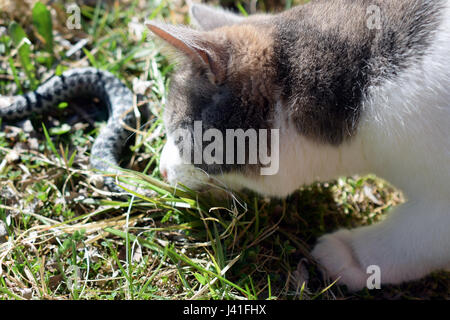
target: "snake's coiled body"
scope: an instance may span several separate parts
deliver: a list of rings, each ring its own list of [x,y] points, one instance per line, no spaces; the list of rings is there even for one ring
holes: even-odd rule
[[[135,116],[132,110],[133,104],[133,94],[130,89],[111,73],[94,68],[76,68],[62,73],[60,76],[54,76],[40,86],[35,91],[18,96],[14,96],[11,104],[0,107],[0,118],[7,120],[18,120],[26,118],[35,113],[41,114],[63,101],[69,101],[74,98],[79,97],[93,96],[98,98],[109,108],[109,117],[107,123],[101,130],[92,147],[90,161],[92,167],[103,173],[110,173],[115,174],[119,173],[119,162],[123,147],[130,133],[124,128],[123,124],[133,127],[135,126]],[[114,177],[104,177],[104,183],[111,192],[124,192],[115,183]]]

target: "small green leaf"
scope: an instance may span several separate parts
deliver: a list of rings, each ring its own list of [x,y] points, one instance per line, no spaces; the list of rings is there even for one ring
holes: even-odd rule
[[[198,273],[194,273],[195,278],[201,283],[199,284],[206,285],[208,281],[207,281],[206,277],[205,277],[202,275]]]
[[[70,131],[71,129],[70,125],[66,124],[62,124],[61,126],[57,127],[52,127],[49,131],[50,135],[62,135]]]
[[[68,103],[66,102],[62,102],[58,104],[58,109],[64,109],[68,107]]]
[[[48,197],[46,192],[40,192],[37,194],[37,198],[43,201],[44,203],[47,199],[47,197]]]
[[[57,76],[59,76],[63,73],[64,69],[63,71],[63,67],[62,65],[58,65],[55,70],[55,75]]]

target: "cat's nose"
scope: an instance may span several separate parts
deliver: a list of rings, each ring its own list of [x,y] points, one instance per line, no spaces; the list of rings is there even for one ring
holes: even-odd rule
[[[161,169],[160,172],[162,176],[166,181],[167,179],[167,171],[164,167],[164,169]]]
[[[169,175],[169,171],[171,167],[174,167],[174,161],[176,161],[177,155],[176,150],[177,152],[176,147],[169,142],[164,145],[161,155],[159,169],[160,173],[164,180],[168,181]]]

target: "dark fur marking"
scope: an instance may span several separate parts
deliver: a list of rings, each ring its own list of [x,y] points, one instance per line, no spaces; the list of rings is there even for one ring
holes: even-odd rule
[[[215,85],[210,82],[206,74],[193,65],[188,65],[172,78],[169,100],[166,106],[165,116],[171,119],[166,122],[169,132],[181,128],[188,129],[194,139],[193,129],[194,121],[202,121],[204,131],[211,128],[219,130],[225,138],[226,129],[262,129],[267,128],[269,119],[271,119],[270,104],[269,100],[264,98],[263,106],[259,106],[252,98],[260,100],[260,96],[255,97],[246,95],[239,84],[226,83],[221,85]],[[226,164],[226,156],[229,151],[224,145],[222,164],[194,164],[193,152],[191,161],[195,166],[204,170],[210,174],[220,174],[230,172],[249,171],[258,169],[261,164],[248,164],[249,151],[247,146],[245,153],[246,164],[236,164],[238,155],[235,151],[235,164]],[[181,149],[183,145],[181,139],[174,143]],[[207,146],[211,142],[204,142],[203,147]]]
[[[361,105],[367,92],[368,87],[383,78],[396,76],[400,71],[421,58],[431,41],[435,27],[439,20],[440,1],[430,2],[416,1],[417,5],[408,4],[406,0],[398,0],[387,4],[383,1],[363,0],[324,1],[320,0],[296,8],[276,17],[275,45],[278,75],[278,81],[284,85],[282,94],[288,113],[293,119],[300,133],[317,141],[337,145],[355,135],[361,111]],[[381,29],[369,29],[366,24],[366,7],[376,4],[382,9]],[[354,16],[346,12],[351,9],[357,12]],[[332,15],[321,14],[332,10]],[[348,21],[339,20],[339,17],[346,17]]]

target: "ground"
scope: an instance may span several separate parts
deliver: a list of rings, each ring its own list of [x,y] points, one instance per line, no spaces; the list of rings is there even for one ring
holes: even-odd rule
[[[157,192],[157,197],[147,198],[137,195],[127,200],[113,200],[91,183],[88,165],[89,150],[98,132],[98,125],[106,116],[97,101],[73,101],[59,105],[49,114],[13,124],[4,124],[0,133],[0,226],[7,234],[0,238],[0,299],[301,299],[449,299],[450,277],[448,273],[436,273],[422,280],[398,286],[385,286],[380,290],[366,290],[355,293],[324,280],[309,253],[318,237],[341,227],[349,228],[377,222],[387,210],[403,201],[401,193],[386,182],[374,176],[350,177],[305,187],[284,200],[265,199],[250,193],[236,193],[223,201],[201,194],[175,191],[163,182],[158,169],[159,157],[165,138],[161,117],[172,69],[140,24],[146,19],[162,19],[175,23],[189,23],[185,1],[104,1],[96,6],[96,1],[77,1],[79,6],[68,8],[70,1],[55,1],[45,7],[32,0],[0,1],[0,95],[7,96],[31,90],[51,75],[73,67],[94,66],[111,71],[137,92],[144,92],[151,111],[150,121],[141,127],[125,164],[147,175],[131,174]],[[222,1],[222,5],[242,12],[282,10],[298,3],[294,1]]]

